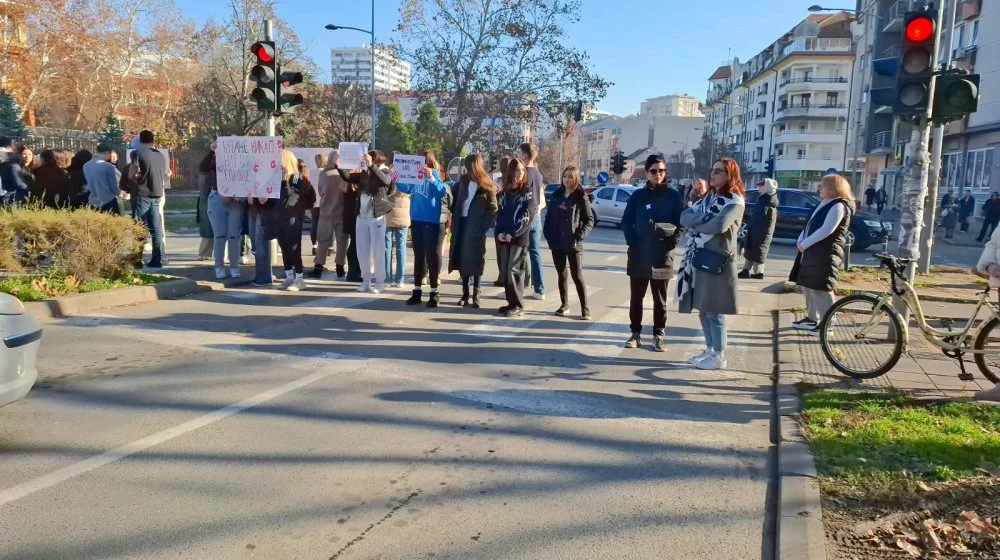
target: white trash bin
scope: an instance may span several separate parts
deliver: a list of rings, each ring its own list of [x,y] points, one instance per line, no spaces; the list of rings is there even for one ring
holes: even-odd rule
[[[0,293],[0,368],[0,408],[25,396],[30,390],[37,378],[36,359],[42,333],[39,323],[31,316],[26,313],[22,302],[15,297],[5,293]]]

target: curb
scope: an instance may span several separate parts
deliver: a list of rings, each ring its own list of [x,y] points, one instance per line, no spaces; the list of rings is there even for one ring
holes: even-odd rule
[[[802,371],[801,360],[797,344],[779,345],[778,383],[776,396],[780,430],[778,446],[778,495],[776,560],[825,560],[825,545],[826,537],[823,523],[820,494],[814,457],[795,417],[799,411],[799,396],[794,373]],[[792,314],[779,311],[779,334],[791,328]]]

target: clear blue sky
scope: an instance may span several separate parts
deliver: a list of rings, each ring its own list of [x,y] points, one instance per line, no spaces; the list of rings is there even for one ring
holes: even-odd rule
[[[806,8],[816,0],[609,0],[583,0],[581,21],[571,28],[572,43],[590,54],[593,67],[604,77],[615,83],[599,108],[618,114],[637,113],[642,99],[671,93],[688,93],[703,100],[709,76],[731,53],[742,61],[749,59],[808,15]],[[296,31],[321,70],[329,73],[329,48],[357,45],[366,42],[366,35],[348,31],[329,32],[322,28],[327,22],[368,29],[371,15],[371,2],[339,0],[281,0],[278,12]],[[200,21],[214,15],[220,21],[225,15],[228,4],[225,0],[177,0],[178,5],[188,16]],[[377,41],[388,38],[397,24],[400,0],[375,0]],[[850,0],[831,0],[831,8],[851,8],[855,3]]]

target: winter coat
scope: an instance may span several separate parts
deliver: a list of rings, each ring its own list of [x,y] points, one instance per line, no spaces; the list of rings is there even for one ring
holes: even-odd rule
[[[747,228],[744,255],[745,259],[755,263],[764,264],[771,244],[776,223],[778,201],[776,195],[766,193],[759,196],[756,204],[749,212],[748,218],[745,222]]]
[[[464,180],[457,185],[452,208],[452,239],[449,258],[449,272],[458,270],[462,276],[481,276],[485,270],[486,238],[487,232],[494,226],[498,209],[496,193],[481,187],[477,188],[467,216],[462,218],[462,212],[467,194],[466,184]]]
[[[199,191],[199,197],[197,202],[196,221],[199,227],[199,233],[202,238],[207,239],[213,239],[214,235],[208,214],[208,198],[212,191],[217,190],[216,157],[214,152],[210,152],[202,161],[199,165],[198,181]]]
[[[36,182],[36,189],[42,193],[42,201],[45,206],[50,208],[65,207],[69,206],[70,180],[67,170],[59,167],[54,164],[44,164],[36,168],[35,172]]]
[[[843,265],[846,251],[845,242],[854,209],[846,200],[836,199],[833,203],[819,206],[808,221],[804,234],[807,237],[822,227],[827,215],[837,204],[844,205],[845,215],[833,233],[810,247],[797,256],[790,279],[802,287],[831,293],[836,290],[841,269]]]
[[[499,204],[499,208],[494,229],[495,237],[503,234],[512,235],[512,240],[508,243],[502,243],[523,247],[528,247],[530,243],[530,232],[533,220],[536,219],[537,207],[537,202],[534,198],[531,189],[526,186],[524,188],[506,191]]]
[[[954,230],[958,224],[960,211],[958,202],[954,202],[950,206],[946,207],[942,210],[942,216],[941,225],[947,230]]]
[[[970,216],[974,215],[976,202],[975,197],[961,198],[959,202],[960,206],[960,220],[963,222],[967,222]]]
[[[445,206],[443,200],[450,190],[447,184],[442,181],[437,170],[432,170],[432,176],[424,179],[423,183],[418,185],[412,184],[397,184],[396,187],[399,191],[410,195],[410,215],[411,221],[430,223],[439,223]]]
[[[397,190],[393,195],[389,197],[393,204],[393,208],[386,216],[386,228],[408,228],[411,224],[411,196],[402,192]]]
[[[592,230],[594,222],[589,199],[583,189],[578,187],[567,198],[564,186],[560,186],[552,194],[543,225],[543,234],[551,250],[565,252],[581,252],[583,248],[583,242]]]
[[[316,199],[315,190],[310,181],[294,175],[289,181],[282,181],[280,197],[277,204],[278,208],[273,214],[274,226],[276,231],[289,227],[301,227],[306,211],[312,208]]]
[[[354,213],[358,218],[361,207],[361,198],[365,193],[373,197],[372,209],[374,214],[368,218],[380,218],[389,213],[393,208],[393,203],[389,198],[395,191],[395,186],[391,179],[391,175],[387,167],[371,167],[365,170],[352,173],[339,168],[337,169],[342,179],[354,187],[348,189],[357,192],[357,199],[354,209]]]
[[[738,231],[745,211],[745,201],[742,196],[733,193],[734,202],[728,204],[716,215],[705,222],[707,205],[717,198],[711,193],[702,201],[682,213],[680,219],[681,225],[699,233],[713,236],[703,245],[706,250],[736,256]],[[720,274],[714,274],[693,268],[693,286],[689,297],[679,303],[679,310],[683,313],[689,313],[695,309],[701,312],[734,315],[738,313],[738,288],[736,258],[731,258]]]
[[[336,170],[330,169],[325,169],[318,172],[317,179],[316,192],[319,205],[319,214],[317,226],[317,235],[319,239],[330,239],[335,231],[340,231],[344,220],[343,211],[344,194],[343,189],[343,182]]]
[[[983,215],[986,221],[991,222],[996,222],[1000,221],[1000,199],[995,199],[991,197],[983,205]]]
[[[628,202],[624,211],[621,225],[628,248],[627,273],[630,277],[652,279],[653,268],[665,268],[668,279],[674,277],[675,267],[673,252],[682,236],[681,217],[685,204],[683,195],[665,184],[654,186],[648,182],[645,187],[634,192]],[[674,225],[674,231],[668,235],[663,229]]]
[[[10,203],[17,202],[21,202],[27,199],[29,195],[29,185],[25,179],[25,173],[21,165],[21,155],[16,152],[0,153],[3,157],[0,161],[0,183],[4,192],[4,201]]]

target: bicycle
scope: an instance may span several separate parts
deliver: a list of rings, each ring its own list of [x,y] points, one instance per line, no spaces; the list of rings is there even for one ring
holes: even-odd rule
[[[880,294],[858,293],[839,299],[823,317],[819,326],[820,343],[825,356],[838,371],[852,378],[860,380],[876,378],[889,372],[897,363],[906,349],[908,341],[908,329],[904,328],[902,317],[892,304],[893,295],[901,297],[912,312],[917,325],[927,340],[949,357],[958,361],[961,371],[959,379],[970,382],[974,377],[966,371],[963,355],[972,354],[980,372],[994,384],[1000,384],[1000,307],[989,299],[994,289],[987,287],[979,295],[979,301],[963,330],[955,332],[951,328],[951,322],[945,324],[946,330],[935,329],[928,324],[915,289],[905,278],[905,268],[913,259],[898,258],[883,252],[876,255],[880,262],[880,268],[889,267],[891,291]],[[984,307],[989,315],[974,332],[973,325]]]

